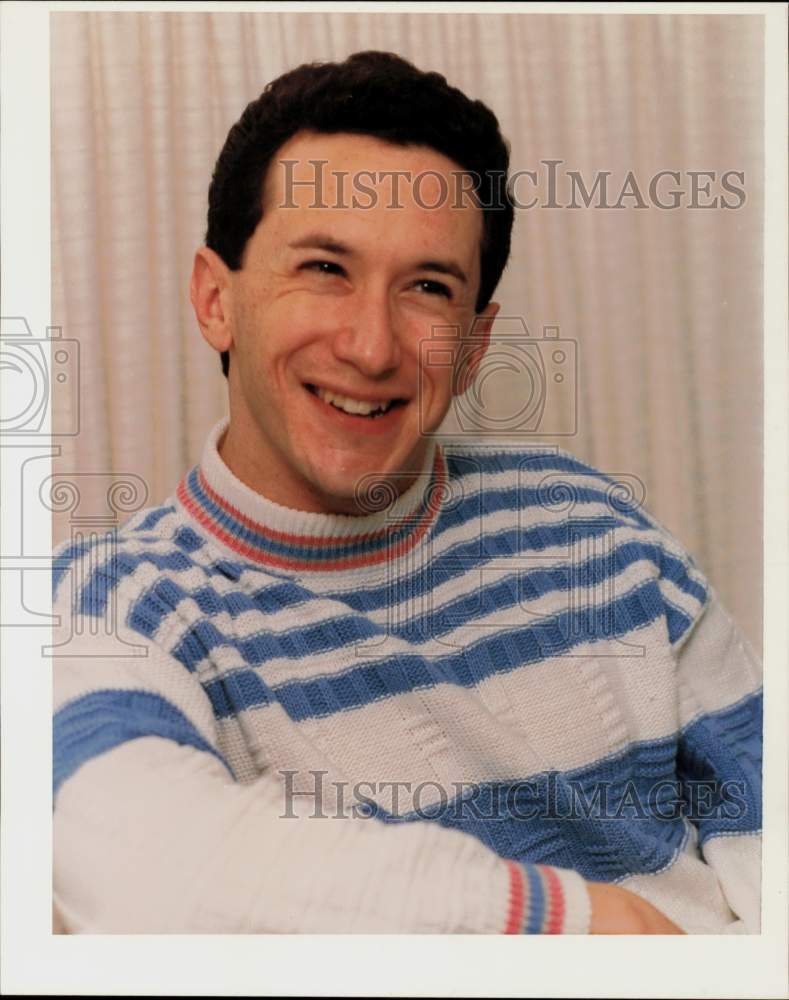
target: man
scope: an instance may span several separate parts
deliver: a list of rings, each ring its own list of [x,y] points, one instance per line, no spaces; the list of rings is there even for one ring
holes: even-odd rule
[[[304,66],[274,81],[234,126],[219,158],[210,190],[207,244],[196,253],[191,290],[197,321],[228,376],[230,416],[213,430],[201,461],[164,505],[136,516],[120,533],[114,558],[98,565],[88,550],[64,549],[56,562],[56,600],[85,654],[58,662],[55,704],[55,901],[71,932],[266,932],[656,933],[759,931],[759,667],[691,560],[668,534],[638,508],[611,504],[609,481],[575,460],[544,448],[502,448],[476,441],[438,448],[433,434],[482,361],[498,306],[491,300],[508,255],[513,209],[496,198],[509,158],[495,118],[484,106],[389,53],[361,53],[340,64]],[[99,656],[88,624],[116,603],[119,639],[143,647],[144,658]],[[555,483],[573,492],[581,518],[556,501]],[[577,537],[606,544],[586,556],[572,543]]]

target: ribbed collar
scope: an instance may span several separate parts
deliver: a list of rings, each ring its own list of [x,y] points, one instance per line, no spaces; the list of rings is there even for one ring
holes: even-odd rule
[[[230,470],[219,455],[218,444],[229,423],[226,417],[214,427],[206,442],[200,464],[192,469],[179,484],[176,495],[184,512],[236,556],[263,566],[286,571],[341,571],[385,563],[403,555],[415,546],[430,528],[437,516],[446,481],[446,463],[441,449],[431,440],[421,473],[410,487],[383,510],[359,516],[305,512],[284,507],[258,494],[239,480]]]

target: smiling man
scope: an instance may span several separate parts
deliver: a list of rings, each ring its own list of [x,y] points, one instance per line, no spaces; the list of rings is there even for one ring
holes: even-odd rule
[[[218,254],[205,247],[197,254],[191,294],[204,336],[216,350],[229,352],[230,424],[220,449],[223,460],[246,485],[277,503],[301,511],[360,513],[359,483],[368,473],[396,473],[400,489],[420,472],[433,433],[445,417],[454,392],[459,391],[456,368],[446,365],[420,370],[420,347],[437,327],[471,328],[479,285],[483,218],[471,195],[458,190],[459,166],[440,153],[420,146],[400,146],[364,135],[325,134],[304,130],[279,149],[264,187],[263,216],[244,249],[242,267],[231,271]],[[343,201],[342,179],[363,174],[381,181],[369,186],[368,208],[354,207],[350,197]],[[478,336],[499,307],[488,303],[474,328]],[[395,173],[420,180],[393,192],[390,179]],[[445,197],[455,187],[458,198]],[[472,359],[463,358],[470,374]]]
[[[389,53],[360,53],[339,64],[302,66],[273,82],[232,127],[210,186],[207,243],[196,253],[190,294],[203,337],[222,356],[231,413],[210,434],[202,459],[162,506],[139,514],[121,530],[113,558],[101,560],[89,545],[61,549],[56,562],[56,604],[82,655],[56,661],[55,724],[55,902],[63,924],[72,932],[209,932],[706,933],[757,932],[760,922],[760,667],[693,562],[670,535],[635,505],[613,504],[611,481],[555,449],[465,441],[439,447],[434,433],[484,361],[498,307],[491,299],[509,255],[512,206],[496,198],[510,159],[495,118],[485,106]],[[109,658],[98,645],[94,620],[113,607],[120,639],[145,655]],[[441,330],[441,351],[427,351]]]

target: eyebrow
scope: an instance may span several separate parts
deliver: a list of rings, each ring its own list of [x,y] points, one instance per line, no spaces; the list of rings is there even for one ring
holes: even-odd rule
[[[326,235],[318,233],[310,233],[297,240],[289,242],[288,246],[294,249],[319,249],[339,255],[351,256],[353,252],[350,247]]]
[[[426,270],[448,275],[452,276],[464,284],[468,284],[468,279],[465,273],[459,265],[452,261],[446,261],[428,260],[420,262],[416,266],[415,270]]]
[[[302,237],[287,244],[291,249],[317,249],[343,256],[353,256],[354,252],[349,246],[325,234],[319,233],[309,233]],[[467,285],[469,281],[467,275],[457,263],[451,260],[424,260],[419,262],[414,266],[414,270],[425,271],[430,271],[455,277],[460,282]]]

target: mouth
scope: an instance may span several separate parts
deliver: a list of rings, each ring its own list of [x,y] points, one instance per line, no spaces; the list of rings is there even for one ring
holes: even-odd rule
[[[361,400],[341,395],[309,383],[304,383],[305,387],[312,396],[328,411],[357,424],[367,424],[381,422],[389,423],[393,414],[405,406],[407,400],[399,398],[380,400]]]

